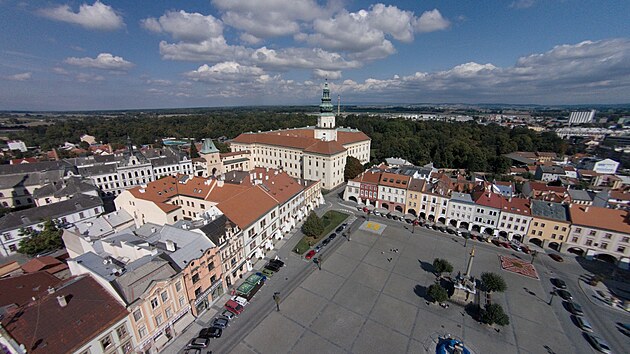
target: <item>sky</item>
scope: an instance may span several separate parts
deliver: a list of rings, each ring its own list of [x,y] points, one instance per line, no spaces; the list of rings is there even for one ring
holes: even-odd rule
[[[318,104],[324,80],[328,80],[333,98],[340,96],[342,104],[463,103],[557,104],[593,104],[630,103],[630,0],[433,0],[407,0],[378,2],[342,0],[200,0],[192,1],[66,0],[58,1],[36,0],[26,1],[0,0],[0,110],[92,110],[263,105],[291,105]]]

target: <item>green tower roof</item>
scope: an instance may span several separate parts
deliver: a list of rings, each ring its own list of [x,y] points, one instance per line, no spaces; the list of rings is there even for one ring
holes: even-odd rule
[[[203,144],[200,153],[205,154],[218,153],[219,151],[214,144],[210,138],[206,138],[208,139],[203,139]]]

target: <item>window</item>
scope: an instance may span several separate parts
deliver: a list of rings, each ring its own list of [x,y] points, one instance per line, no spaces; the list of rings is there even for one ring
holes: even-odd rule
[[[144,338],[147,334],[147,331],[145,326],[141,326],[138,330],[138,331],[140,338]]]
[[[578,241],[578,237],[573,237],[572,240],[573,243],[577,243]]]
[[[606,233],[604,236],[605,239],[610,239],[612,238],[612,234],[610,233]]]
[[[593,240],[589,239],[587,239],[585,243],[586,246],[591,246],[593,242]]]
[[[630,237],[623,237],[621,241],[625,243],[626,243],[630,242]]]
[[[625,253],[625,248],[624,246],[620,246],[617,248],[617,252],[622,253],[622,254]]]
[[[151,305],[152,309],[158,308],[159,304],[157,297],[156,297],[151,300]]]
[[[162,302],[166,302],[168,299],[168,295],[167,291],[165,291],[161,293],[161,296]]]
[[[121,347],[123,351],[124,354],[127,354],[132,352],[133,346],[132,348],[131,342],[127,342],[123,344],[122,343]]]
[[[116,332],[119,339],[121,340],[127,337],[128,336],[128,332],[126,327],[124,324],[116,329]]]
[[[143,318],[142,313],[140,309],[137,309],[137,310],[133,312],[133,316],[135,321],[137,322],[141,319]]]
[[[167,318],[167,319],[171,317],[172,315],[172,311],[170,307],[165,310],[165,314]]]
[[[215,268],[214,262],[210,262],[208,265],[208,270],[211,271]]]
[[[534,226],[538,226],[538,222],[534,222]]]
[[[555,227],[554,225],[554,230],[558,230],[559,228],[560,227],[556,225]]]
[[[12,252],[17,252],[17,246],[14,244],[10,245],[9,246],[9,250]]]
[[[601,242],[600,248],[603,249],[607,249],[608,245],[608,243],[604,243],[606,242],[602,243]]]
[[[157,326],[161,325],[163,322],[163,318],[162,314],[160,314],[155,317],[155,321]]]
[[[4,233],[3,236],[6,242],[7,241],[12,240],[13,238],[11,234],[9,233]]]
[[[183,307],[185,303],[185,299],[183,296],[179,298],[179,305]]]
[[[579,228],[579,227],[575,229],[576,234],[577,233],[581,233],[582,232],[582,228]]]
[[[181,282],[178,281],[176,284],[176,290],[177,292],[181,291],[182,287]]]
[[[200,279],[199,275],[197,274],[199,273],[195,273],[194,275],[193,273],[192,280],[193,284],[197,283]]]
[[[589,233],[590,236],[595,236],[596,235],[596,231],[595,230],[591,230]]]
[[[101,345],[104,351],[108,350],[113,347],[113,342],[111,336],[112,335],[107,335],[107,336],[100,340]]]

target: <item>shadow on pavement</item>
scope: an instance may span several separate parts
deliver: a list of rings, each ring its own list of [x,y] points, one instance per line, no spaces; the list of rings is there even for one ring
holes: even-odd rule
[[[427,272],[430,273],[435,273],[435,270],[432,264],[419,260],[418,261],[422,269]]]

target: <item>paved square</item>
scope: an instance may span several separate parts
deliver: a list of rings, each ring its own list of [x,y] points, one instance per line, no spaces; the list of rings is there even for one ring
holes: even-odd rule
[[[261,353],[435,353],[435,341],[440,335],[450,334],[463,340],[476,353],[547,353],[546,345],[557,354],[570,352],[574,349],[555,314],[547,305],[548,297],[538,280],[502,270],[498,255],[515,257],[510,250],[504,249],[470,240],[465,248],[463,239],[418,227],[412,235],[409,225],[401,224],[378,228],[380,235],[375,234],[374,228],[359,229],[351,235],[351,241],[339,239],[329,247],[337,247],[334,251],[327,253],[320,270],[314,270],[283,302],[281,312],[272,312],[232,353],[248,353],[252,350]],[[464,271],[473,245],[475,253],[472,275],[477,277],[483,272],[496,272],[503,276],[508,286],[507,292],[492,294],[493,302],[501,304],[510,316],[510,324],[498,331],[471,318],[463,308],[453,305],[446,309],[426,302],[424,295],[426,288],[436,280],[431,267],[434,258],[445,258],[453,265],[455,274]]]

